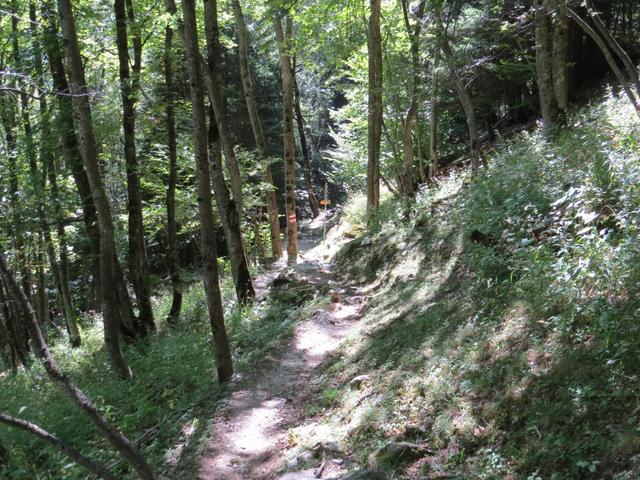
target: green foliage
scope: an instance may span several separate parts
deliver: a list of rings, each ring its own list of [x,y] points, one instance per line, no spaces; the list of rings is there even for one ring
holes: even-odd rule
[[[420,192],[409,215],[383,215],[376,227],[349,244],[339,257],[342,272],[354,281],[364,281],[376,296],[362,321],[363,334],[354,341],[348,356],[334,367],[344,381],[366,372],[374,381],[368,394],[375,392],[377,418],[359,423],[345,438],[364,459],[380,439],[392,437],[407,424],[419,424],[427,433],[419,437],[435,452],[427,457],[426,472],[444,472],[464,478],[635,478],[640,447],[636,412],[640,299],[638,295],[638,187],[640,138],[632,109],[622,101],[608,97],[570,116],[567,127],[548,140],[534,131],[500,143],[490,157],[490,166],[471,179],[459,171]],[[359,419],[366,407],[353,411],[354,397],[344,396],[334,408]],[[404,475],[403,466],[387,466],[391,474]],[[350,216],[359,208],[347,207]]]
[[[219,395],[205,295],[202,285],[199,281],[184,291],[182,316],[179,324],[173,328],[163,324],[161,333],[144,344],[126,349],[126,357],[136,375],[131,382],[123,382],[112,374],[103,346],[101,322],[87,322],[90,326],[83,331],[82,348],[70,349],[64,338],[54,344],[53,352],[63,368],[97,404],[112,422],[132,439],[138,441],[149,461],[162,471],[167,452],[176,445],[185,424],[199,425],[197,435],[203,435],[203,429]],[[64,394],[51,384],[41,365],[37,362],[30,370],[0,377],[0,404],[9,413],[32,421],[55,433],[92,458],[108,463],[116,457],[108,444]],[[304,303],[315,297],[305,284],[285,295],[277,291],[266,301],[240,309],[232,307],[233,288],[227,277],[223,283],[227,307],[226,317],[236,370],[240,372],[249,371],[286,336],[290,335]],[[42,478],[43,472],[51,478],[79,479],[87,477],[85,471],[56,450],[46,446],[30,434],[0,426],[0,433],[5,447],[9,449],[9,462],[3,473],[8,478]],[[164,318],[170,306],[171,294],[161,298],[156,311],[157,318]],[[115,471],[118,478],[128,478],[125,464],[119,464]]]

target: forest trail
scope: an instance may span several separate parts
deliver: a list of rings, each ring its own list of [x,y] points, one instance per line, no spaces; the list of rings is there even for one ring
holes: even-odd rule
[[[286,260],[280,262],[259,276],[256,281],[258,301],[265,296],[274,280],[293,274],[316,285],[328,284],[332,290],[332,303],[325,309],[320,309],[296,326],[293,336],[264,359],[255,372],[234,381],[227,398],[223,400],[212,422],[209,435],[199,467],[199,479],[204,480],[278,479],[284,464],[284,454],[289,445],[289,429],[300,424],[309,414],[310,395],[309,388],[320,367],[333,351],[337,350],[345,337],[353,328],[360,317],[359,311],[364,301],[356,289],[340,282],[325,259],[327,249],[313,233],[322,231],[326,217],[322,216],[303,229],[299,244],[299,263],[293,268],[286,267]],[[335,472],[336,465],[331,466],[335,469],[327,468],[322,476],[316,477],[307,471],[285,474],[284,478],[321,478]]]

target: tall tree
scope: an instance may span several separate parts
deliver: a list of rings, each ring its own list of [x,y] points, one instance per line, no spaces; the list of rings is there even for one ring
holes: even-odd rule
[[[177,239],[176,202],[175,197],[178,177],[176,124],[175,111],[175,92],[173,67],[174,55],[174,39],[173,19],[171,19],[165,28],[163,60],[165,88],[165,120],[167,140],[167,146],[169,161],[169,173],[166,194],[167,228],[167,245],[166,262],[171,280],[172,288],[172,301],[168,319],[169,323],[175,323],[179,317],[182,305],[182,289],[181,285]],[[176,6],[174,0],[166,0],[166,6],[168,13],[173,17],[176,13]]]
[[[430,116],[429,119],[429,156],[430,162],[429,175],[430,179],[437,175],[438,171],[438,109],[439,95],[438,97],[439,79],[439,70],[441,53],[440,40],[440,35],[436,33],[432,65],[431,84]]]
[[[368,53],[368,152],[367,175],[367,210],[366,214],[367,224],[371,221],[374,211],[378,208],[380,200],[380,155],[383,118],[383,73],[381,29],[380,25],[381,15],[381,0],[370,0],[370,15],[368,23],[367,39]]]
[[[299,140],[301,149],[301,163],[305,185],[310,207],[314,218],[320,214],[319,204],[313,188],[311,164],[309,148],[305,131],[304,119],[301,106],[301,95],[297,80],[296,67],[296,56],[294,55],[292,59],[292,74],[294,94],[294,108]]]
[[[214,155],[210,155],[211,172],[217,208],[220,214],[227,245],[238,300],[243,303],[251,301],[255,295],[241,230],[241,197],[236,193],[232,199],[226,184],[220,156],[217,148]],[[207,60],[208,69],[207,77],[211,79],[210,100],[214,115],[216,141],[220,144],[228,159],[232,158],[237,167],[233,146],[227,129],[221,89],[221,85],[219,29],[217,15],[217,0],[204,0],[205,22],[205,33],[208,53]],[[233,171],[231,176],[232,191],[235,181]]]
[[[535,16],[536,64],[536,75],[545,132],[549,132],[553,125],[562,120],[568,106],[568,42],[569,32],[564,3],[562,0],[537,0],[534,2]]]
[[[58,127],[62,133],[63,156],[66,165],[70,168],[79,197],[82,209],[82,215],[86,232],[89,239],[90,251],[82,253],[90,260],[90,268],[93,286],[99,297],[101,290],[99,259],[100,255],[100,239],[96,207],[92,196],[88,178],[84,168],[77,135],[75,131],[72,100],[63,62],[63,55],[54,8],[51,0],[43,0],[42,7],[44,30],[44,45],[48,60],[58,110],[57,121]],[[54,184],[51,177],[53,169],[49,169],[49,176],[52,189]],[[93,302],[89,301],[87,307],[93,306]],[[63,256],[61,251],[61,269]]]
[[[225,104],[222,89],[222,73],[220,69],[221,58],[219,36],[219,28],[217,18],[217,1],[205,0],[205,25],[207,49],[208,50],[207,61],[203,70],[210,103],[215,113],[216,123],[220,137],[220,142],[225,158],[230,178],[231,190],[233,194],[233,199],[239,216],[242,217],[243,211],[243,204],[242,181],[239,166],[226,120]]]
[[[74,18],[70,0],[58,0],[58,8],[61,19],[67,63],[69,70],[69,85],[78,133],[79,146],[96,210],[100,239],[100,271],[102,286],[104,333],[105,344],[110,358],[111,364],[116,374],[125,379],[131,379],[132,373],[121,350],[119,328],[126,313],[126,307],[116,287],[119,283],[119,273],[115,266],[116,253],[114,228],[110,209],[101,174],[89,100],[89,91],[86,84],[83,65],[79,47]]]
[[[273,179],[267,151],[267,145],[260,117],[252,80],[248,57],[249,43],[249,35],[241,5],[239,0],[231,0],[235,18],[238,37],[238,49],[240,69],[243,90],[254,138],[260,159],[263,163],[263,179],[271,188],[265,192],[265,197],[270,227],[272,251],[274,257],[279,259],[282,255],[281,234],[280,230],[279,213],[276,195],[276,189]]]
[[[42,172],[47,172],[48,176],[42,175],[39,181],[35,169],[31,168],[33,181],[39,184],[34,186],[36,191],[45,190],[47,176],[49,181],[59,246],[59,261],[55,249],[54,244],[42,199],[39,196],[37,208],[40,225],[49,262],[60,302],[61,310],[69,336],[70,342],[73,347],[81,345],[81,337],[73,301],[69,287],[69,282],[67,240],[63,220],[63,214],[57,180],[57,172],[55,159],[50,145],[53,141],[50,118],[50,112],[45,90],[43,86],[44,72],[41,43],[39,34],[36,28],[38,21],[35,1],[30,0],[29,7],[30,33],[32,37],[33,55],[36,76],[39,80],[39,105],[41,140],[40,145],[40,159]]]
[[[214,338],[218,381],[223,382],[230,380],[233,373],[232,361],[225,324],[219,284],[216,245],[215,225],[213,216],[209,166],[208,162],[206,116],[204,97],[202,63],[199,57],[199,47],[194,0],[182,0],[184,40],[190,83],[192,106],[194,152],[196,164],[196,169],[203,266],[203,278],[207,300],[210,321]]]
[[[414,185],[415,181],[414,168],[414,157],[413,130],[417,121],[419,108],[419,95],[421,87],[420,62],[420,55],[419,42],[425,8],[426,0],[421,0],[416,11],[416,24],[412,29],[409,18],[409,11],[408,0],[401,0],[405,27],[411,46],[411,57],[413,74],[410,101],[410,105],[405,117],[403,132],[403,175],[401,176],[405,195],[411,196],[415,193]]]
[[[472,159],[472,169],[474,173],[478,170],[479,164],[481,158],[479,134],[475,109],[473,101],[466,84],[458,71],[455,55],[450,43],[446,29],[443,25],[440,15],[437,20],[440,33],[441,47],[445,59],[461,105],[464,111],[469,133],[470,144]]]
[[[141,325],[148,331],[155,331],[155,325],[151,301],[150,270],[145,243],[140,178],[140,167],[137,153],[135,136],[136,122],[136,98],[138,94],[141,69],[142,47],[138,33],[134,34],[133,45],[134,56],[132,77],[130,66],[128,23],[134,21],[133,1],[115,0],[114,4],[121,98],[122,102],[122,121],[124,141],[124,152],[127,176],[128,210],[129,266],[129,271],[138,305]]]
[[[293,30],[292,17],[288,14],[285,19],[285,30],[283,30],[280,18],[274,17],[273,21],[279,50],[281,66],[283,105],[283,133],[285,180],[285,208],[287,220],[287,243],[288,265],[294,265],[297,261],[297,222],[295,193],[296,189],[295,160],[295,141],[293,129],[294,104],[293,81],[293,71],[291,57]]]

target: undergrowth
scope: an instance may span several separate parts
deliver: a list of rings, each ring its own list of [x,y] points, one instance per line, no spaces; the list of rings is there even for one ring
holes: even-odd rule
[[[527,132],[501,142],[489,156],[489,166],[473,178],[462,168],[419,193],[414,205],[407,206],[391,198],[382,206],[373,227],[346,246],[337,258],[342,273],[364,287],[370,299],[360,332],[346,348],[344,357],[326,372],[329,385],[341,389],[338,405],[343,440],[362,462],[372,464],[371,453],[395,437],[427,444],[431,453],[411,464],[385,466],[397,478],[424,478],[539,479],[640,478],[640,389],[637,378],[640,365],[640,246],[638,235],[640,216],[640,135],[633,111],[621,100],[608,97],[574,114],[567,127],[548,139],[539,132]],[[364,373],[374,380],[361,392],[348,388],[348,379]]]
[[[166,468],[175,469],[170,460],[173,448],[184,440],[185,427],[196,427],[189,440],[194,446],[197,442],[197,436],[203,434],[217,400],[224,393],[217,384],[211,335],[203,286],[198,282],[185,290],[180,323],[173,329],[161,322],[160,333],[145,343],[127,347],[125,354],[134,373],[134,379],[128,383],[118,380],[110,370],[108,359],[103,351],[102,327],[99,318],[85,319],[82,348],[70,349],[63,338],[53,344],[53,353],[63,369],[97,404],[110,420],[135,442],[152,465],[160,472]],[[116,478],[128,478],[127,465],[122,462],[88,420],[49,380],[40,364],[36,361],[30,369],[0,378],[0,404],[7,413],[32,421],[57,435],[88,456],[112,466]],[[231,299],[234,292],[228,278],[224,290],[227,307],[226,318],[231,340],[236,371],[241,373],[255,367],[263,356],[291,332],[304,302],[290,303],[281,296],[271,296],[249,308],[238,309]],[[54,449],[42,443],[30,434],[0,426],[0,438],[4,447],[8,449],[8,463],[2,472],[3,478],[16,479],[62,479],[69,480],[86,478],[86,471]],[[156,318],[162,322],[169,310],[172,295],[168,294],[159,299],[156,309]],[[191,478],[193,471],[172,474]],[[193,465],[178,465],[183,470],[194,469]]]

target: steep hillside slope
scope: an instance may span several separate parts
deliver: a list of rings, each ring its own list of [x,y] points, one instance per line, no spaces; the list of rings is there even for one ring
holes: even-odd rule
[[[640,223],[640,136],[637,122],[623,101],[608,96],[569,118],[568,127],[549,141],[535,131],[501,143],[489,155],[489,167],[472,179],[465,170],[453,172],[433,187],[422,190],[413,206],[388,197],[372,230],[362,233],[336,255],[340,270],[347,279],[360,285],[368,298],[359,329],[324,374],[317,416],[293,434],[309,445],[326,439],[339,440],[362,464],[394,474],[393,478],[573,479],[578,478],[638,478],[640,474],[640,413],[638,371],[640,364],[640,280],[638,230]],[[363,210],[361,200],[355,199],[342,215],[358,233]],[[391,441],[413,442],[401,451],[388,447]]]

